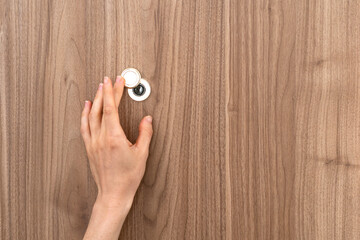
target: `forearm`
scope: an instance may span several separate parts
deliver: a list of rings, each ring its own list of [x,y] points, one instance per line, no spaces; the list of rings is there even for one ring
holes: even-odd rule
[[[129,211],[131,206],[131,201],[124,202],[121,207],[117,207],[109,206],[97,200],[94,205],[93,208],[89,224],[83,240],[95,240],[100,239],[107,240],[118,239],[122,226]]]

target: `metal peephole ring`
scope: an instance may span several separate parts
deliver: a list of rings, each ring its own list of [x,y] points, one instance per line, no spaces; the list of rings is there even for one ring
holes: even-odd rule
[[[145,79],[141,79],[138,85],[134,88],[130,88],[128,89],[128,93],[131,98],[136,101],[143,101],[148,98],[151,92],[151,88],[149,84]]]
[[[126,68],[121,74],[121,75],[125,80],[125,86],[129,88],[133,88],[137,86],[139,84],[141,77],[140,73],[137,69],[133,68]]]
[[[141,74],[140,73],[137,69],[133,68],[126,68],[121,74],[121,75],[125,80],[125,85],[128,89],[128,93],[131,98],[136,101],[142,101],[148,98],[151,92],[151,89],[149,84],[146,80],[141,78]]]

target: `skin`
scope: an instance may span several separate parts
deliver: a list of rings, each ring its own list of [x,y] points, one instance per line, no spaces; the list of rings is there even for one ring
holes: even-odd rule
[[[125,81],[122,77],[117,77],[114,86],[109,78],[105,77],[104,82],[100,84],[93,102],[85,101],[85,105],[82,113],[81,122],[81,133],[85,144],[91,170],[98,189],[98,194],[92,212],[90,220],[84,239],[101,239],[105,240],[110,239],[118,239],[119,234],[125,219],[130,209],[137,189],[144,174],[147,159],[149,152],[149,147],[153,131],[152,128],[152,116],[145,116],[140,123],[139,128],[139,136],[134,145],[127,138],[120,124],[118,110],[119,103],[123,94]]]

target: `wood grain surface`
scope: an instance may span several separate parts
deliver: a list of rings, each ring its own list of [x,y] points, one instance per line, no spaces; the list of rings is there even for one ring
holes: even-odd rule
[[[121,123],[130,140],[136,140],[139,120],[148,113],[154,117],[154,133],[145,175],[119,239],[360,239],[360,37],[360,2],[340,0],[177,0],[78,0],[0,0],[0,239],[81,239],[86,228],[96,194],[79,128],[81,110],[86,99],[93,99],[98,84],[106,75],[114,79],[125,67],[136,67],[151,84],[152,92],[146,102],[134,102],[126,93],[119,109]]]
[[[226,175],[230,189],[230,201],[226,208],[230,217],[231,235],[234,239],[242,237],[246,239],[360,239],[360,141],[359,137],[360,123],[360,91],[359,83],[360,35],[359,22],[360,6],[358,1],[235,1],[230,2],[230,44],[228,48],[230,55],[226,59],[229,63],[227,118],[227,151],[229,156],[226,160],[230,176]]]

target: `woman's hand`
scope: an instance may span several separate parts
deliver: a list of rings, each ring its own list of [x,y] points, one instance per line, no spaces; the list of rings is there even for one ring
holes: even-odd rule
[[[93,210],[90,222],[84,239],[117,239],[124,220],[131,206],[136,191],[144,174],[152,133],[152,118],[148,116],[142,119],[139,128],[139,136],[135,144],[129,142],[119,122],[118,108],[124,89],[125,80],[121,77],[117,77],[113,88],[110,78],[104,77],[104,84],[100,84],[93,103],[86,101],[81,120],[81,132],[86,148],[92,173],[98,189],[98,195]]]

